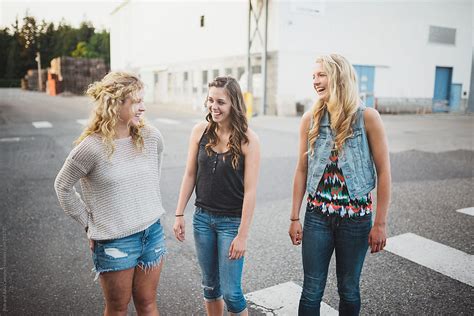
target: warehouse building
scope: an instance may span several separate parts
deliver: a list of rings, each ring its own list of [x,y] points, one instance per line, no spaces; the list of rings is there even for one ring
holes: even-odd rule
[[[473,5],[471,0],[392,1],[287,1],[260,0],[246,1],[190,1],[148,2],[128,0],[116,8],[112,14],[111,41],[111,70],[126,70],[138,72],[146,84],[146,101],[184,108],[202,109],[208,81],[219,75],[232,75],[238,79],[244,90],[253,92],[255,111],[272,115],[295,115],[298,108],[311,106],[316,98],[311,79],[315,57],[320,54],[335,52],[346,56],[354,65],[358,73],[359,89],[366,104],[387,112],[423,112],[440,111],[463,112],[467,110],[473,58]],[[250,76],[248,70],[249,20],[253,23],[251,35],[256,39],[264,37],[265,16],[267,16],[267,61],[262,58],[263,42],[255,40],[250,50]],[[263,95],[264,82],[266,87],[266,103],[261,106]],[[253,11],[249,14],[249,2]],[[252,84],[247,86],[249,76]]]

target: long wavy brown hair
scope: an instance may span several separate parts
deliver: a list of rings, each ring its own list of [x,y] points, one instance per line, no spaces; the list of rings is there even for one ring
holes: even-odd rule
[[[348,60],[343,56],[336,54],[322,55],[316,59],[316,63],[320,63],[324,71],[328,77],[328,86],[329,98],[327,102],[321,99],[316,102],[312,109],[313,125],[310,129],[308,135],[309,148],[308,152],[312,155],[314,152],[315,141],[319,134],[320,121],[326,111],[329,112],[331,120],[330,125],[335,134],[335,145],[336,149],[341,150],[346,139],[352,135],[352,125],[355,119],[360,99],[358,91],[357,78],[355,70]]]
[[[95,105],[88,123],[82,133],[75,142],[76,146],[78,144],[88,136],[92,134],[100,135],[104,144],[105,144],[108,157],[110,158],[115,149],[114,140],[116,135],[115,128],[119,119],[119,112],[120,108],[129,97],[133,103],[139,102],[138,94],[144,87],[143,82],[136,76],[132,74],[123,72],[110,72],[100,81],[95,82],[88,87],[86,94],[94,100]],[[129,125],[130,132],[133,142],[138,150],[142,150],[144,145],[144,141],[141,133],[141,129],[145,124],[142,118],[138,126]]]
[[[248,128],[248,124],[246,116],[246,108],[240,86],[234,77],[228,76],[223,76],[221,77],[217,77],[208,84],[208,88],[215,87],[220,88],[224,88],[231,102],[230,119],[230,124],[231,134],[227,146],[232,157],[232,165],[234,170],[238,168],[240,155],[241,157],[242,151],[241,147],[242,143],[248,143],[248,138],[246,134]],[[210,109],[205,119],[209,122],[206,129],[206,134],[208,138],[208,142],[205,147],[207,153],[210,157],[212,154],[212,147],[216,146],[219,140],[217,134],[218,124],[213,121]],[[206,98],[205,105],[207,108],[208,96]]]

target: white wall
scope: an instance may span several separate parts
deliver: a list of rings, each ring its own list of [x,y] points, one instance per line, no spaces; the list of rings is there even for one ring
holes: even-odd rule
[[[472,1],[439,1],[344,1],[315,1],[310,4],[299,1],[279,2],[280,35],[279,50],[281,61],[279,65],[279,94],[283,100],[295,95],[300,99],[315,97],[310,85],[311,78],[307,71],[313,67],[315,58],[318,54],[335,52],[344,55],[354,64],[376,66],[375,75],[375,97],[433,98],[435,66],[446,66],[453,67],[453,82],[463,83],[463,91],[469,90],[472,42],[471,44]],[[428,43],[429,25],[456,28],[456,46]],[[299,3],[300,7],[321,8],[321,13],[309,13],[312,11],[295,10]]]
[[[131,67],[147,67],[193,60],[210,59],[220,57],[247,55],[248,1],[243,0],[235,1],[168,1],[150,2],[133,0],[113,15],[112,38],[113,61],[112,68],[125,68],[130,61]],[[269,40],[268,46],[269,50],[275,49],[276,37]],[[200,16],[205,15],[205,26],[200,28]],[[129,42],[129,45],[115,45],[115,41]],[[274,33],[275,24],[271,24],[269,33]],[[270,19],[275,23],[275,18]],[[115,35],[119,31],[121,35]]]

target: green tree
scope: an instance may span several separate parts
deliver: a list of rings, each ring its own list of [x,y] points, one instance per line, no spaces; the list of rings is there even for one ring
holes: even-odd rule
[[[5,78],[6,71],[7,65],[8,55],[10,44],[10,43],[13,39],[14,38],[10,35],[8,27],[0,30],[0,78]]]
[[[77,44],[76,48],[71,54],[72,57],[76,57],[87,58],[89,57],[91,53],[88,49],[88,47],[87,43],[82,41]]]

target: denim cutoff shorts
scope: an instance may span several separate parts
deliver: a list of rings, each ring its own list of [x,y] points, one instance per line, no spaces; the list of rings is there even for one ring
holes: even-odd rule
[[[96,280],[99,274],[105,272],[118,271],[130,269],[138,266],[146,271],[155,267],[159,266],[163,257],[166,253],[165,238],[164,231],[159,219],[156,222],[144,230],[139,232],[119,239],[103,240],[97,240],[94,244],[94,250],[92,254],[94,265],[93,271],[96,272]]]

